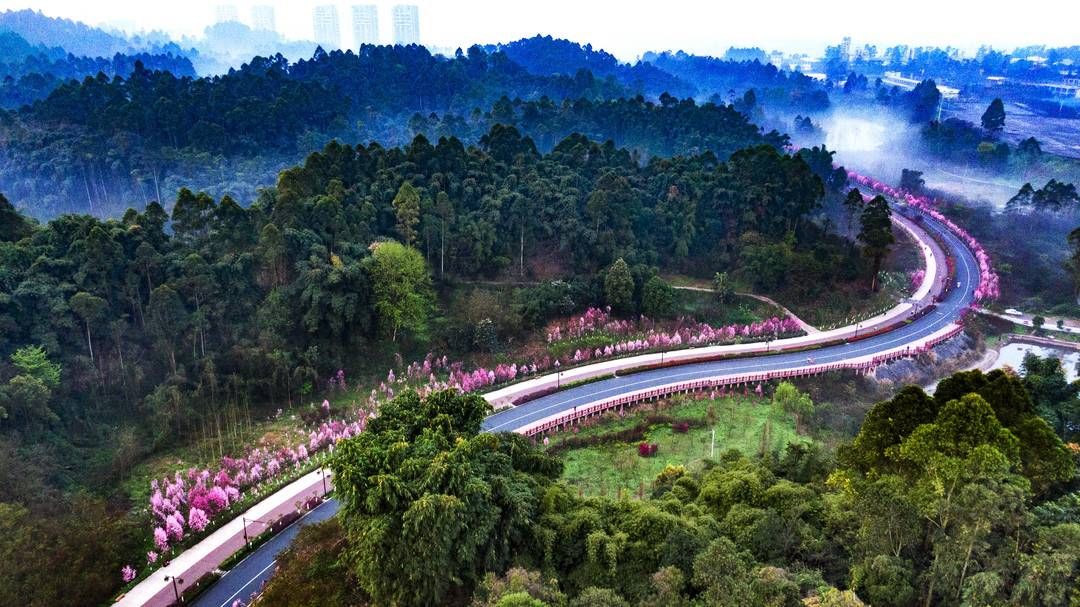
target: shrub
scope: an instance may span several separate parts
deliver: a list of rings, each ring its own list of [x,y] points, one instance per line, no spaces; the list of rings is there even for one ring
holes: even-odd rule
[[[651,444],[647,442],[643,442],[639,444],[638,449],[639,456],[644,457],[652,457],[656,455],[659,448],[659,444]]]

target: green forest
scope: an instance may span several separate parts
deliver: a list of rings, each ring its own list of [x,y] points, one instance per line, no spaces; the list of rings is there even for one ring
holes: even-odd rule
[[[327,522],[302,526],[257,605],[277,606],[731,607],[1080,607],[1080,385],[1057,358],[1028,356],[1018,370],[967,371],[1016,333],[1048,343],[1044,323],[1061,330],[1077,309],[1080,269],[1075,162],[1045,151],[1035,136],[1010,140],[1015,98],[994,98],[980,124],[942,114],[946,78],[973,84],[992,70],[1018,78],[1049,73],[1027,59],[990,50],[978,61],[959,61],[939,49],[890,48],[885,54],[922,71],[909,92],[882,82],[876,50],[828,48],[824,61],[733,46],[721,57],[645,49],[630,63],[603,49],[549,36],[435,52],[419,44],[334,49],[227,20],[206,29],[202,40],[150,32],[134,37],[29,11],[0,11],[0,606],[107,605],[277,489],[326,465],[341,511]],[[813,366],[816,345],[876,352],[889,331],[945,312],[964,334],[864,375],[847,372],[642,403],[543,437],[480,430],[493,408],[478,391],[544,376],[555,380],[529,397],[616,376],[561,375],[604,356],[633,372],[671,367],[673,348],[753,345],[766,369],[781,341],[854,324],[855,333],[784,354]],[[930,187],[931,173],[889,164],[899,175],[849,173],[823,136],[851,108],[890,114],[916,153],[1025,183],[1001,212]],[[910,300],[928,274],[918,240],[893,225],[900,214],[921,225],[931,215],[975,255],[980,281],[1002,277],[1001,297]],[[1026,327],[972,314],[975,305],[1063,316]],[[913,301],[920,314],[860,332],[868,318]],[[950,236],[941,236],[944,275],[959,270]],[[248,545],[219,566],[228,570],[271,534],[250,539]],[[221,571],[186,581],[187,601]],[[1044,49],[1055,61],[1076,56],[1076,49]]]
[[[335,372],[369,373],[398,353],[446,352],[469,355],[474,328],[453,309],[441,311],[441,296],[461,281],[503,279],[540,282],[517,290],[510,315],[496,326],[494,339],[505,343],[561,314],[607,303],[603,278],[609,266],[626,268],[633,303],[658,270],[685,273],[707,279],[723,271],[757,288],[827,298],[834,286],[867,285],[871,266],[856,243],[830,233],[816,221],[826,188],[801,155],[787,155],[749,135],[748,146],[721,163],[712,153],[642,161],[634,152],[574,134],[543,154],[512,126],[496,125],[473,147],[447,137],[433,145],[421,135],[402,149],[332,143],[286,172],[251,205],[181,189],[169,214],[156,202],[112,220],[69,214],[40,225],[0,198],[0,408],[0,455],[7,463],[0,475],[6,503],[14,504],[21,527],[58,540],[61,571],[74,566],[86,580],[84,600],[93,602],[114,586],[115,572],[143,540],[145,523],[123,485],[139,462],[156,453],[197,441],[233,437],[282,406],[297,405],[332,387]],[[100,525],[66,537],[64,529],[92,508]],[[28,584],[27,561],[11,569],[12,589]],[[44,597],[61,588],[38,580]],[[9,537],[8,551],[26,538]],[[620,309],[633,315],[640,302]],[[402,245],[371,247],[392,239]]]
[[[942,381],[932,395],[912,386],[871,407],[856,437],[833,454],[817,445],[796,444],[754,460],[734,450],[719,455],[697,471],[671,464],[652,481],[646,500],[627,496],[585,497],[558,480],[563,463],[526,439],[513,434],[478,434],[479,423],[489,409],[482,398],[440,392],[423,399],[409,392],[386,405],[367,431],[344,444],[333,460],[342,512],[337,519],[305,529],[263,597],[266,605],[356,605],[360,604],[517,606],[666,605],[796,606],[806,604],[835,606],[992,605],[1072,605],[1080,599],[1076,568],[1080,555],[1080,504],[1075,493],[1063,493],[1074,479],[1077,457],[1041,415],[1076,401],[1076,386],[1067,387],[1058,361],[1030,357],[1024,380],[1004,371],[959,373]]]
[[[365,46],[358,51],[317,52],[312,58],[291,62],[280,55],[256,58],[220,76],[193,78],[182,69],[170,71],[145,58],[126,57],[133,70],[110,76],[103,72],[59,85],[46,96],[24,107],[0,112],[0,183],[12,204],[41,219],[67,212],[120,215],[127,207],[143,208],[152,199],[164,204],[181,188],[203,189],[244,201],[255,198],[258,189],[272,185],[276,174],[336,137],[340,141],[376,141],[385,146],[407,144],[419,133],[429,138],[454,137],[474,144],[496,124],[515,125],[545,152],[572,132],[633,149],[645,157],[713,152],[722,160],[738,149],[754,143],[784,145],[787,138],[776,132],[763,133],[744,116],[754,116],[759,101],[740,100],[737,108],[716,97],[715,103],[697,103],[662,91],[648,100],[640,95],[647,88],[639,80],[597,75],[587,69],[549,73],[529,71],[509,58],[504,50],[475,47],[448,59],[419,46]],[[731,69],[732,86],[754,86],[752,64]],[[784,80],[773,83],[770,104],[801,89]]]

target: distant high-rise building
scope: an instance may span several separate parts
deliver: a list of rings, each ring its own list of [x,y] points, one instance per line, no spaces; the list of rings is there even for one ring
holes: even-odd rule
[[[354,41],[355,48],[359,48],[362,44],[370,44],[375,45],[379,44],[378,20],[377,7],[368,3],[367,5],[352,5],[352,14]]]
[[[256,5],[251,8],[252,23],[253,29],[264,31],[276,31],[276,27],[275,10],[273,6],[265,5]]]
[[[840,46],[841,58],[845,60],[850,60],[852,56],[851,55],[851,47],[852,41],[850,37],[844,37],[842,41]]]
[[[232,4],[220,4],[216,6],[215,14],[216,18],[216,23],[235,22],[239,21],[238,11],[236,5]]]
[[[393,8],[393,18],[394,40],[395,44],[401,45],[420,44],[419,23],[419,13],[417,5],[395,5]]]
[[[314,8],[313,16],[314,18],[314,33],[315,41],[326,50],[341,48],[339,21],[337,7],[334,5],[319,5]]]

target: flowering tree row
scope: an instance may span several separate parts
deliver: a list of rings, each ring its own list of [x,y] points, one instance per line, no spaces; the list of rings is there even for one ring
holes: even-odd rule
[[[566,364],[656,349],[731,343],[739,340],[789,336],[801,332],[798,322],[790,318],[773,318],[749,324],[715,327],[706,323],[685,322],[669,330],[658,329],[652,321],[644,317],[635,321],[611,319],[609,311],[589,307],[583,314],[549,328],[548,343],[599,333],[633,337],[601,348],[579,349],[563,358],[544,356],[532,361],[466,369],[464,363],[429,353],[423,360],[412,362],[397,370],[390,369],[384,381],[370,391],[366,405],[355,422],[331,421],[308,432],[296,430],[307,439],[279,449],[253,448],[240,458],[226,457],[214,468],[190,468],[165,478],[152,481],[149,508],[154,523],[153,538],[155,550],[147,552],[147,563],[151,565],[189,535],[202,533],[216,517],[227,510],[250,490],[299,468],[315,454],[361,431],[366,421],[381,404],[407,388],[415,389],[423,396],[435,391],[451,388],[469,392],[532,375]],[[348,390],[344,371],[340,370],[327,381],[332,390]],[[136,577],[136,570],[126,565],[120,574],[126,583]],[[323,401],[323,411],[329,416],[329,401]]]
[[[920,210],[943,224],[971,249],[979,265],[980,271],[980,281],[974,292],[975,301],[983,301],[995,299],[1000,295],[999,278],[992,266],[990,258],[982,245],[969,233],[938,211],[933,200],[924,196],[918,196],[849,170],[848,177],[853,181],[880,193],[902,200],[911,206]]]
[[[502,383],[513,381],[566,365],[638,352],[687,346],[703,346],[766,338],[776,338],[800,334],[802,329],[794,319],[775,317],[749,324],[735,324],[719,327],[687,320],[668,330],[659,329],[645,316],[635,321],[611,319],[609,311],[589,307],[585,312],[562,323],[555,323],[549,326],[547,333],[549,344],[596,334],[633,337],[599,348],[581,348],[564,357],[542,356],[529,361],[498,364],[490,368],[481,366],[468,370],[461,361],[450,362],[446,356],[438,357],[430,353],[421,361],[412,362],[401,371],[389,370],[386,379],[370,392],[368,399],[369,406],[375,408],[381,401],[390,399],[404,387],[414,388],[422,396],[435,391],[450,388],[471,392]],[[342,378],[339,386],[346,387]],[[332,385],[339,380],[331,379]]]
[[[604,309],[590,307],[585,312],[566,321],[551,323],[547,329],[547,343],[553,344],[598,334],[617,336],[656,336],[660,341],[657,346],[673,345],[669,343],[663,343],[663,339],[674,340],[677,335],[687,344],[710,343],[733,340],[737,337],[758,337],[797,332],[800,328],[797,322],[790,318],[781,319],[776,317],[745,325],[733,324],[722,327],[717,327],[680,317],[675,329],[666,332],[658,327],[656,323],[643,315],[635,320],[610,318],[610,307]]]
[[[257,447],[249,450],[244,456],[236,458],[225,456],[215,468],[191,468],[168,477],[151,481],[151,494],[149,500],[149,510],[153,523],[153,543],[155,549],[147,552],[147,565],[153,565],[186,537],[202,533],[215,518],[241,499],[251,490],[256,490],[266,483],[283,478],[288,473],[299,469],[315,454],[325,450],[332,450],[334,444],[363,430],[371,413],[364,409],[356,421],[348,422],[340,420],[327,421],[308,431],[296,429],[297,439],[291,446],[275,448]],[[136,571],[129,565],[122,568],[121,575],[124,582],[129,582],[136,577]],[[322,407],[324,414],[329,415],[330,403],[324,400]]]
[[[603,348],[576,350],[572,360],[579,361],[628,352],[657,348],[676,347],[682,345],[703,345],[735,341],[739,338],[756,338],[786,335],[802,331],[795,319],[775,317],[750,324],[733,324],[720,327],[681,318],[675,328],[666,330],[658,328],[655,323],[643,315],[636,320],[610,319],[610,308],[606,310],[592,307],[585,312],[562,323],[558,322],[550,324],[547,331],[547,343],[556,343],[598,334],[617,336],[633,336],[637,339],[623,340]]]
[[[702,346],[765,338],[777,338],[801,333],[801,326],[793,319],[776,317],[745,325],[734,324],[716,328],[706,323],[687,322],[669,330],[657,329],[653,322],[643,316],[637,321],[611,319],[608,311],[590,308],[581,315],[568,320],[565,324],[552,324],[547,331],[549,343],[579,338],[592,334],[603,333],[616,336],[633,336],[599,348],[579,348],[562,360],[546,356],[530,363],[499,365],[492,369],[479,368],[469,372],[452,370],[449,384],[467,392],[505,381],[511,381],[522,375],[532,374],[565,364],[578,363],[632,353],[689,346]]]
[[[715,327],[706,323],[690,322],[667,331],[646,327],[652,323],[643,316],[640,322],[618,321],[622,334],[637,334],[636,338],[622,341],[600,348],[575,350],[571,360],[577,362],[606,357],[625,353],[667,348],[675,348],[686,345],[699,346],[734,342],[741,339],[756,339],[766,337],[779,337],[800,333],[802,329],[794,319],[776,317],[745,325],[733,324],[721,327]],[[598,312],[591,308],[585,315]],[[558,333],[560,329],[556,326],[553,332]]]
[[[547,329],[547,340],[549,344],[569,339],[577,339],[594,333],[605,333],[615,335],[627,335],[631,333],[640,331],[643,325],[651,325],[650,321],[642,315],[637,322],[629,320],[612,319],[610,315],[610,307],[603,309],[595,307],[590,307],[583,313],[564,322],[552,322]]]

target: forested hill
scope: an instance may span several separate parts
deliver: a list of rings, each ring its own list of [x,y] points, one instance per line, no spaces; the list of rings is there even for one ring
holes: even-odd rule
[[[512,60],[530,72],[541,75],[565,74],[572,75],[581,70],[587,70],[599,77],[611,76],[625,86],[654,97],[664,93],[682,97],[691,97],[701,92],[698,87],[649,63],[640,61],[635,64],[625,64],[603,50],[594,50],[590,44],[582,45],[568,40],[536,35],[535,37],[498,45],[490,45],[486,47],[489,52],[502,51]]]
[[[822,84],[798,72],[791,73],[782,71],[770,64],[764,64],[757,61],[733,61],[705,56],[691,55],[680,51],[659,53],[649,52],[644,54],[643,60],[685,81],[693,82],[703,91],[710,91],[719,95],[727,95],[729,91],[755,90],[758,99],[777,107],[783,107],[802,112],[822,111],[830,106],[829,97]]]
[[[804,160],[765,145],[738,151],[725,163],[710,154],[642,162],[630,151],[573,134],[544,156],[512,127],[497,125],[475,147],[447,137],[434,144],[421,137],[401,148],[331,144],[287,172],[250,207],[182,189],[169,214],[157,202],[113,220],[70,214],[36,226],[0,198],[0,482],[4,501],[22,505],[7,517],[28,531],[0,539],[0,554],[19,554],[35,534],[48,538],[51,580],[38,580],[39,561],[4,561],[0,587],[51,597],[47,604],[100,604],[116,588],[120,566],[138,556],[145,512],[104,505],[134,465],[156,450],[195,441],[226,420],[268,416],[275,408],[312,394],[339,368],[352,375],[393,352],[468,352],[473,342],[470,320],[440,314],[431,295],[432,274],[436,279],[507,278],[548,281],[514,295],[519,336],[569,309],[602,304],[604,268],[623,256],[638,284],[660,268],[740,272],[755,280],[782,280],[792,288],[831,289],[863,271],[863,259],[853,244],[826,233],[812,221],[824,189]],[[63,531],[84,515],[94,524],[76,524],[78,533]],[[77,592],[58,580],[80,579]],[[58,369],[40,378],[30,372]]]
[[[599,141],[612,140],[617,146],[630,148],[642,157],[695,155],[708,151],[724,160],[737,150],[754,145],[767,144],[782,149],[789,143],[788,136],[775,131],[765,133],[747,119],[746,115],[729,105],[697,104],[690,99],[680,100],[664,94],[657,104],[640,97],[601,101],[582,99],[557,102],[546,97],[532,101],[512,100],[504,97],[497,101],[489,112],[482,115],[462,116],[453,114],[435,115],[414,115],[409,124],[410,130],[426,135],[431,140],[452,136],[471,142],[477,141],[496,124],[512,125],[534,140],[539,150],[548,152],[562,139],[576,132]]]
[[[167,444],[199,429],[193,424],[220,401],[204,392],[217,378],[230,377],[231,387],[258,403],[272,395],[296,395],[304,382],[327,376],[390,337],[392,319],[381,317],[379,275],[370,267],[371,243],[392,238],[415,247],[417,262],[439,278],[559,277],[584,281],[582,305],[600,302],[589,298],[596,273],[620,256],[633,266],[691,270],[707,277],[712,271],[745,269],[750,281],[782,280],[792,288],[820,291],[857,276],[863,265],[858,250],[811,222],[824,190],[804,160],[765,146],[740,151],[724,164],[710,154],[640,163],[626,150],[571,135],[545,156],[511,127],[498,126],[475,148],[447,138],[433,145],[421,137],[405,148],[332,144],[300,166],[281,173],[277,186],[251,207],[182,190],[169,216],[157,203],[113,221],[69,214],[40,227],[31,225],[0,200],[0,361],[22,345],[42,344],[61,357],[64,379],[52,395],[6,401],[6,427],[17,436],[57,438],[120,416],[147,423],[135,429],[153,445]],[[392,333],[422,347],[445,347],[446,328],[424,316]]]
[[[38,11],[25,9],[0,12],[0,30],[13,32],[35,45],[42,45],[48,47],[62,47],[66,52],[76,56],[94,57],[143,51],[154,53],[171,52],[178,54],[179,48],[160,33],[154,33],[145,38],[137,37],[129,39],[119,34],[114,34],[76,21],[48,16]]]
[[[59,47],[47,47],[43,45],[33,45],[14,32],[0,30],[0,108],[16,108],[44,98],[64,82],[103,74],[107,76],[127,76],[133,73],[138,64],[151,71],[167,71],[179,77],[195,77],[195,71],[189,59],[181,54],[138,52],[124,54],[116,53],[109,57],[84,57],[71,54]]]
[[[453,58],[434,56],[421,46],[364,46],[359,53],[318,51],[311,59],[290,63],[282,57],[258,58],[226,75],[194,79],[140,67],[127,78],[100,76],[66,84],[32,106],[0,116],[0,188],[15,205],[42,219],[71,211],[116,216],[128,207],[144,207],[150,200],[169,201],[182,186],[206,190],[218,196],[228,193],[245,204],[256,198],[257,188],[272,185],[275,174],[335,137],[342,141],[378,141],[386,145],[406,144],[416,133],[456,137],[473,144],[496,123],[516,124],[545,150],[573,131],[637,149],[644,156],[713,152],[722,159],[738,148],[764,143],[783,146],[784,138],[776,133],[764,135],[739,112],[728,106],[699,105],[661,93],[660,103],[648,103],[611,77],[599,78],[582,69],[572,76],[531,74],[501,52],[488,53],[475,46]]]

